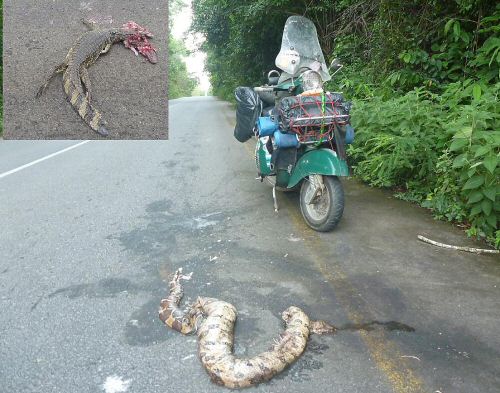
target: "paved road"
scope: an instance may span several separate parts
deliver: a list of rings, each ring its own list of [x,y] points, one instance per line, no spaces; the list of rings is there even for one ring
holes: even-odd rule
[[[227,392],[211,383],[196,356],[196,340],[166,329],[157,318],[158,301],[167,294],[165,281],[178,266],[195,273],[185,287],[187,298],[203,295],[217,297],[233,303],[239,311],[235,351],[239,356],[252,356],[267,348],[282,327],[279,314],[292,303],[305,309],[312,318],[329,320],[341,328],[335,336],[312,337],[304,355],[287,371],[250,392],[394,392],[491,393],[500,391],[499,336],[500,260],[492,256],[479,256],[435,248],[415,240],[418,233],[453,244],[475,244],[447,223],[434,222],[428,212],[352,181],[344,182],[347,194],[345,215],[336,231],[325,235],[312,232],[303,224],[295,196],[280,195],[281,211],[274,214],[270,187],[255,181],[251,143],[241,145],[232,138],[233,113],[228,104],[211,98],[191,98],[171,101],[171,141],[87,143],[5,176],[6,172],[69,147],[76,142],[4,142],[0,143],[0,306],[0,391],[8,393],[31,392],[99,392],[110,376],[130,381],[127,392]],[[392,322],[367,331],[358,329],[373,321]]]
[[[152,65],[141,56],[137,57],[122,45],[114,45],[108,54],[101,56],[89,70],[93,89],[93,100],[108,122],[110,135],[107,139],[167,139],[167,3],[160,0],[118,0],[104,1],[56,0],[50,1],[6,0],[4,7],[4,139],[103,139],[86,126],[70,105],[63,91],[61,75],[55,78],[44,95],[39,99],[35,99],[35,93],[56,65],[62,62],[72,44],[87,29],[81,22],[81,18],[94,18],[102,21],[102,27],[121,26],[125,21],[133,20],[151,30],[156,35],[152,41],[158,50],[158,64]]]

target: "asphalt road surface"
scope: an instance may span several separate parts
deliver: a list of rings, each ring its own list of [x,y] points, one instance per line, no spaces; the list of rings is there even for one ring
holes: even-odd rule
[[[80,19],[93,18],[100,21],[101,27],[119,27],[130,19],[147,28],[156,35],[151,41],[158,51],[158,64],[152,65],[142,56],[137,57],[121,44],[114,45],[106,55],[102,55],[89,69],[93,92],[92,99],[96,107],[100,109],[109,127],[110,136],[105,139],[167,139],[168,108],[167,93],[167,2],[159,0],[117,0],[105,1],[56,0],[44,1],[22,0],[6,0],[4,4],[4,138],[9,139],[103,139],[86,125],[71,106],[62,88],[62,78],[59,74],[51,83],[43,96],[36,100],[35,93],[55,67],[63,61],[68,51],[78,37],[87,30]]]
[[[482,256],[438,248],[417,241],[418,233],[451,244],[484,246],[467,239],[462,231],[446,223],[434,221],[428,212],[352,180],[345,181],[346,207],[343,219],[335,231],[323,235],[309,230],[302,221],[296,196],[279,194],[280,212],[274,213],[270,186],[256,182],[251,143],[241,144],[232,138],[233,111],[227,103],[209,97],[174,100],[170,102],[171,140],[134,142],[9,141],[0,142],[0,306],[0,391],[8,393],[33,392],[184,392],[223,392],[228,391],[211,383],[197,357],[196,336],[184,336],[165,327],[157,317],[160,300],[167,295],[167,279],[180,266],[194,277],[184,285],[187,301],[199,295],[219,298],[234,304],[239,313],[235,338],[235,351],[238,356],[253,356],[268,348],[283,327],[279,314],[290,305],[301,306],[312,318],[330,321],[340,328],[333,336],[312,336],[304,355],[283,373],[249,392],[491,393],[500,391],[500,303],[500,259],[495,256]]]

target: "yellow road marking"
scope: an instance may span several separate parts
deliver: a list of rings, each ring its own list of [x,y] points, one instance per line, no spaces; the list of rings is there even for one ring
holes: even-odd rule
[[[356,289],[349,281],[346,274],[340,268],[333,258],[327,258],[329,251],[316,233],[311,233],[311,229],[306,225],[302,216],[291,204],[285,196],[280,199],[280,203],[286,205],[287,214],[291,217],[293,224],[300,232],[307,247],[314,257],[314,262],[316,266],[334,289],[337,299],[347,313],[349,320],[356,324],[364,322],[368,319],[373,319],[368,309],[369,305],[361,302]],[[361,331],[360,335],[378,368],[383,371],[396,393],[417,393],[424,392],[422,380],[410,369],[410,363],[404,359],[396,343],[389,341],[383,331]],[[356,306],[351,302],[356,299]]]
[[[334,289],[336,297],[346,312],[349,320],[356,324],[364,322],[368,319],[373,319],[368,309],[369,305],[361,303],[356,289],[349,281],[347,276],[333,258],[325,256],[330,254],[318,234],[307,226],[302,216],[284,194],[279,203],[286,206],[286,211],[291,219],[294,226],[301,234],[308,249],[313,257],[314,264]],[[409,363],[402,355],[396,343],[389,340],[383,331],[360,331],[360,335],[378,369],[384,373],[391,385],[395,393],[421,393],[425,392],[422,381],[412,370]],[[253,156],[254,152],[249,143],[245,143],[244,146],[248,153]],[[353,305],[352,299],[356,299],[357,304]]]

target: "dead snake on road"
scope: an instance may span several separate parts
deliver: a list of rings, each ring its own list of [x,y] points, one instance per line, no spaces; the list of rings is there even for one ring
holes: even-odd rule
[[[282,313],[282,318],[285,322],[286,328],[275,342],[271,349],[251,358],[236,358],[233,353],[234,327],[237,316],[236,308],[231,304],[214,298],[198,297],[195,303],[183,310],[178,307],[183,295],[181,279],[190,279],[190,275],[182,275],[182,269],[178,269],[170,283],[170,295],[161,301],[159,317],[169,327],[184,334],[197,332],[199,344],[198,353],[201,361],[213,382],[231,388],[242,388],[252,386],[270,379],[296,360],[305,350],[310,333],[322,334],[335,332],[335,327],[323,321],[312,321],[299,307],[291,306]]]

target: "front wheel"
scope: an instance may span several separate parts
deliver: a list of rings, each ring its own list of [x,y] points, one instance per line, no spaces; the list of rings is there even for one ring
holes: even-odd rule
[[[338,223],[342,217],[344,206],[344,194],[342,185],[339,179],[335,176],[331,176],[311,175],[303,181],[300,193],[300,206],[303,217],[309,226],[316,231],[325,232],[331,231]]]

